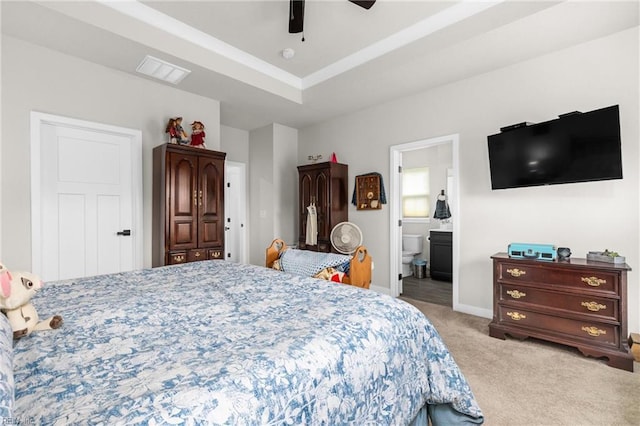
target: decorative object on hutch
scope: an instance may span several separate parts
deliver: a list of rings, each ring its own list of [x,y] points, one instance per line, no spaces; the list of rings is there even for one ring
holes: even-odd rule
[[[386,195],[383,182],[382,174],[373,172],[356,176],[354,191],[352,197],[352,204],[356,205],[357,210],[376,210],[382,208],[382,204],[386,204]]]
[[[326,252],[332,251],[332,246],[330,240],[331,231],[337,223],[348,221],[348,165],[331,162],[324,162],[308,165],[298,166],[299,178],[299,229],[298,248],[315,251]],[[315,204],[316,220],[316,245],[307,244],[307,229],[308,212],[307,207]],[[314,228],[310,225],[309,229]]]
[[[224,169],[225,153],[186,146],[171,144],[163,144],[153,149],[153,266],[157,266],[211,259],[223,259],[224,247]]]
[[[610,366],[633,372],[633,358],[629,351],[627,339],[627,272],[632,269],[626,264],[595,262],[574,257],[561,262],[545,262],[534,260],[509,258],[506,253],[498,253],[492,256],[494,269],[494,298],[493,319],[489,326],[490,336],[505,339],[506,334],[521,339],[533,337],[574,347],[587,356],[607,358]]]

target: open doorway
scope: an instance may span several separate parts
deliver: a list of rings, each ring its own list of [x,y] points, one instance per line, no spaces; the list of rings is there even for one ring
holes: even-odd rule
[[[457,304],[458,284],[459,223],[458,168],[458,135],[456,134],[397,145],[390,147],[391,180],[390,215],[390,293],[396,297],[403,293],[403,284],[420,286],[419,291],[430,292],[435,298],[435,290],[439,292],[437,300],[442,304],[447,304],[455,309]],[[451,222],[444,227],[436,220],[432,218],[437,193],[431,194],[430,207],[430,219],[414,220],[403,218],[402,207],[402,171],[405,167],[416,168],[415,159],[425,154],[437,156],[448,152],[437,167],[433,167],[434,179],[431,192],[445,190],[452,215]],[[404,234],[419,235],[423,238],[423,250],[414,256],[420,260],[426,260],[428,269],[430,267],[431,247],[430,235],[435,231],[437,236],[447,235],[451,242],[449,250],[451,269],[451,282],[406,276],[406,265],[403,269],[403,254],[402,244],[403,230]],[[407,288],[407,292],[413,292],[416,288]],[[429,162],[438,161],[432,158]]]

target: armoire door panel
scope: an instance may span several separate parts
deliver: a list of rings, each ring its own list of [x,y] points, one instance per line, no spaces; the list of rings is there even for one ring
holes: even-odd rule
[[[180,222],[182,221],[175,221],[171,235],[171,249],[183,249],[192,248],[196,247],[195,230],[194,222],[192,221]]]
[[[214,159],[203,157],[199,159],[200,195],[198,226],[199,233],[198,238],[198,243],[199,247],[214,247],[223,245],[223,220],[222,197],[224,193],[224,175],[223,164]]]
[[[300,238],[306,234],[307,220],[307,207],[311,204],[312,190],[312,176],[309,174],[301,174],[299,180],[299,218],[300,216],[299,225],[299,232]]]
[[[182,156],[172,155],[172,181],[171,185],[172,191],[172,205],[173,207],[172,216],[195,216],[196,203],[197,177],[195,164],[192,159]]]
[[[215,220],[209,221],[203,220],[199,225],[201,231],[199,247],[209,247],[220,246],[221,244],[220,224],[219,220]]]
[[[221,199],[223,188],[223,172],[213,163],[208,159],[201,159],[201,163],[204,162],[200,167],[200,178],[199,201],[200,215],[213,215],[218,216],[220,213],[219,208],[221,205]]]
[[[195,203],[196,198],[194,197],[197,186],[197,170],[196,161],[192,158],[179,153],[172,153],[169,158],[169,191],[168,189],[170,210],[169,217],[169,250],[192,248],[196,246],[197,207]]]
[[[329,206],[329,178],[326,173],[320,171],[316,177],[316,189],[315,193],[316,197],[316,205],[325,207]],[[317,219],[318,239],[328,239],[331,231],[329,221],[327,215],[327,208],[317,208]]]

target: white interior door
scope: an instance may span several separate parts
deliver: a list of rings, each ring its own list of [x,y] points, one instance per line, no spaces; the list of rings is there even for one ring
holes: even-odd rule
[[[35,185],[40,196],[31,210],[37,210],[34,222],[39,223],[40,229],[34,229],[34,268],[45,281],[73,278],[131,270],[141,266],[141,256],[136,243],[141,239],[141,228],[137,212],[139,195],[135,189],[141,187],[141,176],[137,176],[137,156],[132,148],[131,135],[111,131],[83,122],[82,126],[43,120],[39,126],[39,185]]]
[[[225,163],[225,260],[243,263],[247,263],[246,230],[246,168],[244,163],[239,163],[227,161]]]

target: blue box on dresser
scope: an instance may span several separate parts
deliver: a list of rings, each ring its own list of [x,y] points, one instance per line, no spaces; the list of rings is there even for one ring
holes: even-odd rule
[[[555,246],[550,244],[519,243],[518,243],[511,243],[508,247],[508,253],[509,257],[519,259],[555,261],[557,258],[557,250]]]

